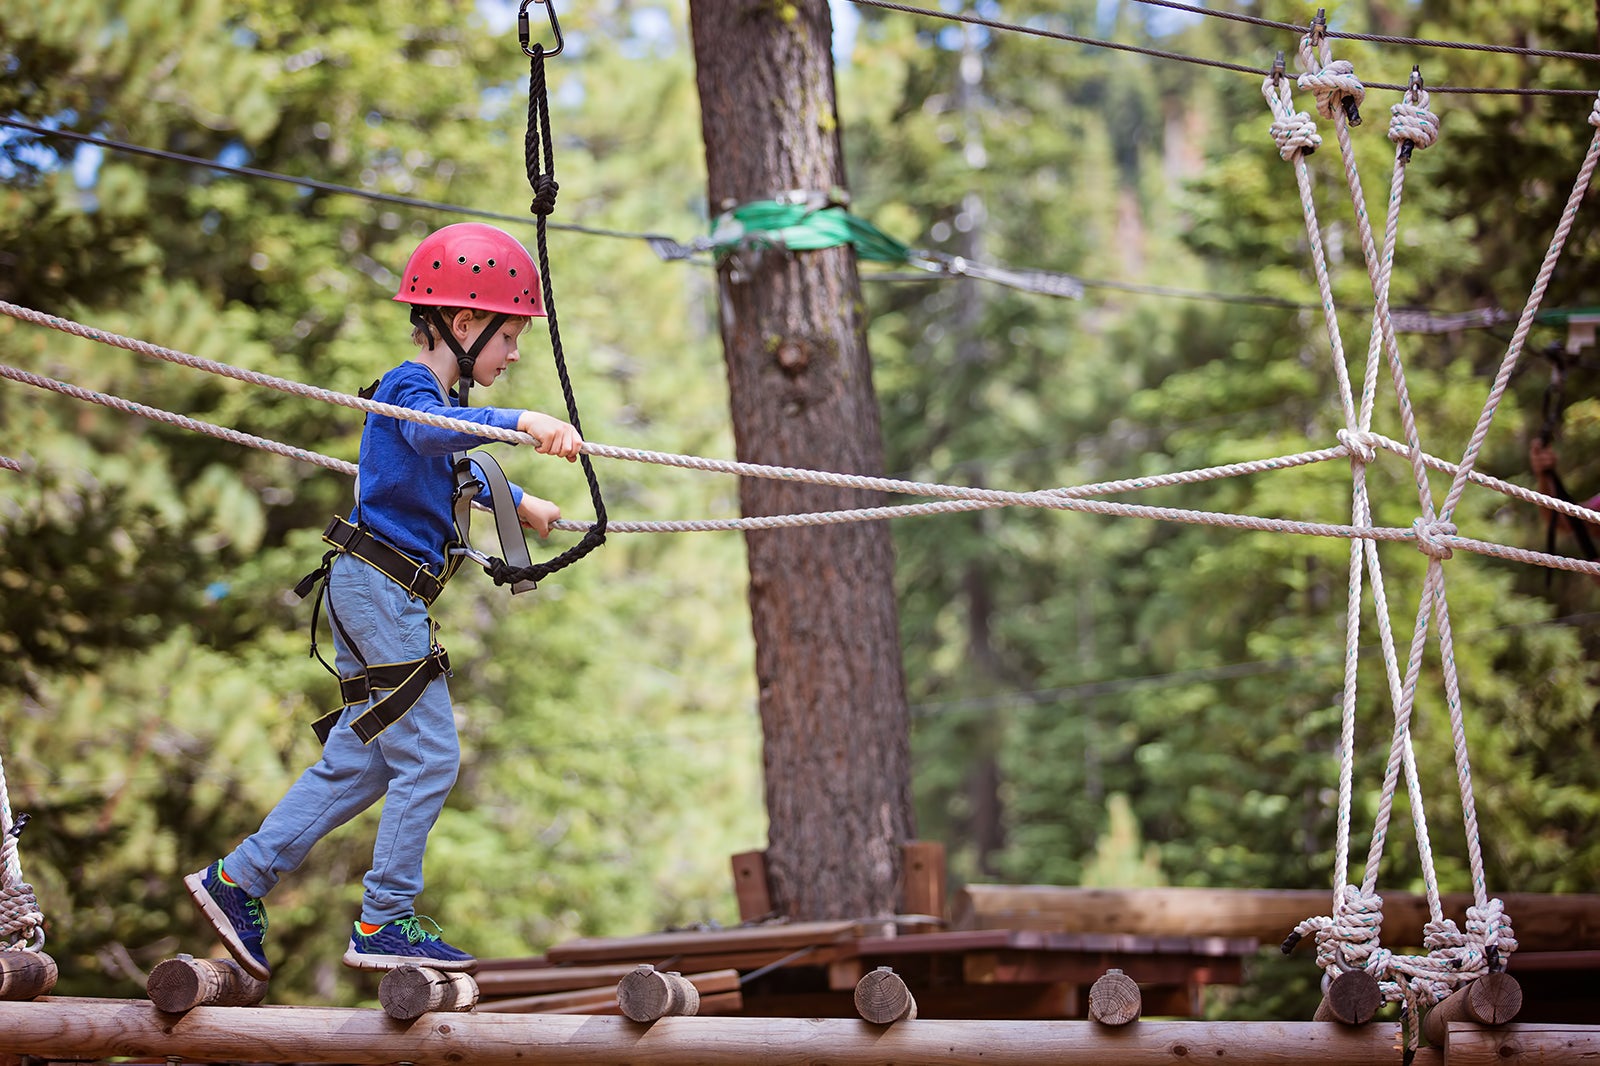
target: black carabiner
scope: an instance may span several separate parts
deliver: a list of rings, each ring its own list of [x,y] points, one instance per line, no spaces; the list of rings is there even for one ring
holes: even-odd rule
[[[556,14],[553,0],[522,0],[518,15],[518,34],[523,52],[532,58],[540,54],[548,58],[559,55],[564,47],[564,41]],[[536,53],[529,47],[530,33],[529,18],[527,12],[529,4],[535,2],[546,6],[551,27],[555,35],[556,45],[553,50]]]

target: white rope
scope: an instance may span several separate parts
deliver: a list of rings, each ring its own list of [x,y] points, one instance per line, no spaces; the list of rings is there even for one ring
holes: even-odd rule
[[[23,880],[14,819],[4,773],[3,760],[0,760],[0,950],[42,950],[45,941],[44,920],[32,887]]]
[[[1394,651],[1375,542],[1351,542],[1344,721],[1342,725],[1339,830],[1332,915],[1303,921],[1296,933],[1317,935],[1319,963],[1331,972],[1358,966],[1376,975],[1386,998],[1407,1005],[1407,1047],[1416,1047],[1419,1012],[1491,969],[1500,969],[1517,944],[1501,901],[1487,896],[1442,563],[1463,543],[1451,519],[1469,480],[1527,500],[1525,490],[1475,474],[1475,462],[1600,155],[1600,99],[1588,119],[1597,129],[1512,341],[1460,464],[1443,464],[1424,453],[1415,426],[1388,303],[1405,166],[1415,148],[1435,144],[1440,127],[1416,78],[1404,102],[1391,110],[1390,137],[1397,147],[1382,255],[1374,246],[1348,129],[1345,101],[1357,104],[1365,93],[1348,62],[1333,62],[1326,39],[1315,29],[1301,42],[1302,86],[1316,93],[1319,112],[1334,121],[1376,304],[1358,423],[1352,421],[1339,339],[1329,327],[1348,427],[1339,437],[1351,451],[1353,526],[1371,521],[1364,470],[1379,447],[1410,457],[1422,515],[1414,521],[1415,543],[1429,558],[1404,678],[1396,684]],[[1465,934],[1443,916],[1408,726],[1429,624],[1438,619],[1441,655],[1474,894]],[[1353,747],[1355,664],[1363,555],[1372,583],[1391,695],[1395,700],[1395,723],[1366,874],[1361,888],[1346,884]],[[1396,956],[1380,946],[1381,902],[1374,888],[1395,786],[1404,766],[1430,909],[1424,940],[1425,956]],[[1388,357],[1407,444],[1400,445],[1370,432],[1379,350]],[[1273,128],[1282,156],[1295,164],[1309,231],[1316,225],[1303,164],[1304,151],[1287,149],[1282,133],[1288,126],[1288,93],[1269,77],[1265,94],[1279,120]],[[1436,516],[1426,468],[1451,468],[1451,489]],[[1324,295],[1326,265],[1314,238],[1311,255]],[[1586,518],[1594,512],[1564,503],[1551,509]]]
[[[1198,470],[1105,482],[1080,488],[1017,492],[808,470],[635,449],[585,442],[582,450],[595,456],[735,475],[849,487],[875,491],[942,497],[955,503],[854,509],[787,516],[607,524],[618,532],[673,532],[771,528],[887,518],[1008,506],[1024,506],[1316,536],[1415,542],[1415,528],[1347,526],[1073,499],[1073,495],[1089,491],[1118,492],[1291,467],[1348,455],[1350,445]],[[1,314],[194,368],[348,407],[514,443],[530,443],[534,438],[514,431],[423,413],[231,367],[0,301]],[[1522,563],[1600,576],[1600,562],[1574,559],[1455,535],[1444,538],[1448,547]],[[15,379],[114,406],[126,405],[129,412],[177,424],[183,417],[10,368]],[[1532,502],[1573,510],[1600,519],[1600,514],[1476,473],[1471,480]],[[353,472],[352,464],[255,437],[263,449],[304,458],[340,472]],[[1364,437],[1376,446],[1405,453],[1403,447],[1376,433]],[[199,432],[232,435],[238,432],[188,419]],[[585,531],[589,524],[563,521],[555,525],[566,531]],[[1439,470],[1456,469],[1444,461],[1428,455],[1427,461]]]
[[[1386,353],[1402,406],[1408,408],[1403,372],[1390,314],[1389,295],[1408,149],[1397,143],[1382,255],[1375,246],[1349,130],[1350,111],[1364,100],[1365,91],[1348,60],[1334,62],[1325,36],[1321,41],[1320,67],[1309,36],[1300,41],[1299,61],[1306,70],[1300,85],[1317,90],[1319,111],[1333,120],[1364,258],[1374,292],[1374,315],[1363,382],[1360,422],[1362,434],[1369,434],[1375,403],[1379,351]],[[1430,914],[1437,921],[1441,912],[1423,797],[1409,727],[1395,731],[1391,753],[1404,769]],[[1404,701],[1380,560],[1375,550],[1363,552],[1366,573],[1370,581],[1392,705],[1398,707]],[[1451,549],[1440,542],[1439,534],[1456,532],[1435,526],[1428,482],[1420,464],[1421,448],[1413,418],[1403,418],[1423,518],[1416,521],[1420,548],[1434,560]],[[1346,634],[1352,649],[1359,644],[1359,601],[1362,567],[1352,542],[1351,581],[1351,616],[1358,621]],[[1398,133],[1412,127],[1438,129],[1422,98],[1413,96]],[[1381,825],[1374,833],[1363,883],[1363,893],[1373,893],[1385,834]],[[1346,733],[1353,741],[1355,671],[1347,670]],[[1354,469],[1356,507],[1368,512],[1364,467]],[[1380,822],[1386,826],[1395,783],[1387,778],[1380,799]],[[1341,783],[1353,773],[1353,747],[1342,748]],[[1344,882],[1345,865],[1336,870],[1336,908]],[[1351,802],[1351,796],[1341,788],[1341,803]],[[1391,123],[1391,141],[1398,131]],[[1340,857],[1347,863],[1347,850]]]

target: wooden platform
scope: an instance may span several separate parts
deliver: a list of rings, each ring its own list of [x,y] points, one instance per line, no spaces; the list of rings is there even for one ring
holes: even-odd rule
[[[1258,942],[1248,938],[1182,937],[1049,933],[1020,930],[904,931],[892,922],[831,922],[757,924],[724,930],[661,933],[635,937],[568,941],[537,957],[480,961],[481,1010],[566,1011],[581,999],[599,1012],[615,1012],[615,1000],[604,992],[640,962],[690,975],[702,992],[702,1012],[765,1017],[855,1017],[853,991],[862,977],[880,966],[891,966],[915,992],[920,1018],[1073,1019],[1086,1017],[1088,988],[1110,968],[1121,969],[1142,986],[1147,1016],[1198,1017],[1205,986],[1240,982],[1243,960],[1257,952]],[[711,983],[714,974],[736,971],[737,987]],[[516,1002],[516,1008],[497,1007],[496,1002]]]

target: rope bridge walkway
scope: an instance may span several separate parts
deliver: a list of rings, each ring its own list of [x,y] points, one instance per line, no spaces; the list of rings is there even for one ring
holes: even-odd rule
[[[1448,462],[1423,450],[1399,351],[1389,296],[1406,169],[1414,151],[1437,143],[1440,126],[1418,71],[1392,111],[1388,136],[1396,147],[1382,247],[1373,235],[1350,137],[1366,93],[1350,62],[1333,58],[1325,24],[1319,15],[1297,49],[1301,76],[1288,76],[1281,56],[1262,82],[1275,146],[1296,177],[1328,337],[1342,425],[1332,445],[1275,457],[1166,474],[1031,491],[1008,491],[721,460],[585,442],[586,455],[704,471],[933,498],[929,502],[770,516],[678,521],[609,522],[610,531],[650,533],[788,528],[1006,507],[1028,507],[1348,540],[1349,546],[1346,667],[1341,725],[1338,829],[1331,914],[1301,921],[1285,950],[1307,935],[1315,939],[1319,963],[1335,981],[1354,975],[1372,981],[1382,1001],[1400,1003],[1408,1049],[1417,1048],[1420,1015],[1481,976],[1502,973],[1517,943],[1502,903],[1486,891],[1443,565],[1458,550],[1524,563],[1600,576],[1600,564],[1461,535],[1453,519],[1468,483],[1587,522],[1600,523],[1595,511],[1480,473],[1476,464],[1600,156],[1600,97],[1587,119],[1596,129],[1509,345],[1459,463]],[[1410,727],[1427,639],[1436,622],[1474,898],[1462,930],[1443,915]],[[1317,115],[1333,124],[1374,298],[1373,324],[1359,396],[1349,373],[1306,157],[1323,143],[1314,117],[1293,107],[1291,86],[1314,96]],[[1306,466],[1341,459],[1351,463],[1351,517],[1348,525],[1116,502],[1098,497]],[[1357,679],[1363,594],[1370,587],[1394,723],[1369,852],[1360,883],[1349,883]],[[533,443],[527,434],[416,412],[211,361],[1,301],[0,314],[162,360],[310,399],[517,444]],[[1429,911],[1421,956],[1399,956],[1379,944],[1382,902],[1375,889],[1401,775],[1408,791]],[[351,463],[1,365],[4,378],[353,475]],[[1410,542],[1428,557],[1410,642],[1403,659],[1393,632],[1377,543]],[[1407,459],[1417,490],[1417,517],[1408,528],[1374,525],[1366,471],[1383,451]],[[1398,407],[1403,441],[1372,431],[1380,365],[1387,367]],[[1428,478],[1430,469],[1450,478],[1443,502],[1436,502]],[[555,528],[585,533],[590,525],[563,520]],[[0,456],[4,468],[23,472],[23,461]]]

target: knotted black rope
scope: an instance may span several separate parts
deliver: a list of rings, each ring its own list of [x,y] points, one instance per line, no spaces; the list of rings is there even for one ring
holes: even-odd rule
[[[554,158],[545,72],[545,50],[536,43],[527,50],[531,57],[528,123],[525,138],[525,156],[528,179],[535,195],[529,208],[536,218],[538,263],[554,360],[570,421],[581,437],[583,432],[561,342],[547,248],[547,217],[554,209],[558,185],[554,176]],[[499,559],[491,559],[486,570],[498,586],[529,580],[537,582],[587,555],[605,540],[607,517],[599,486],[588,454],[579,455],[597,519],[577,544],[550,560],[525,567],[514,567]]]

